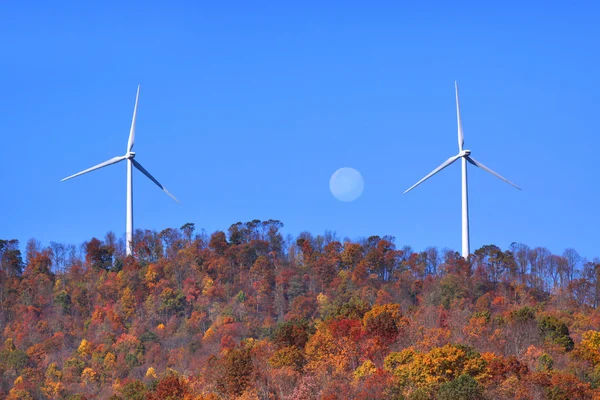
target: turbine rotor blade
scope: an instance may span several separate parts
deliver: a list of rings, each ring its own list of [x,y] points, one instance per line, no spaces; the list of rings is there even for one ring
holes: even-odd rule
[[[461,157],[459,156],[461,155],[457,155],[450,158],[444,162],[430,173],[422,179],[405,191],[403,194],[405,194],[420,184],[434,175],[454,162]]]
[[[457,118],[458,134],[458,138],[459,152],[463,150],[464,141],[464,137],[461,120],[460,111],[459,99],[457,82],[455,80],[456,107],[457,111]]]
[[[130,131],[130,133],[128,141],[127,152],[131,151],[134,145],[135,135],[135,129],[137,112],[139,95],[140,90],[140,86],[138,85],[135,104],[134,109]]]
[[[520,190],[521,190],[521,188],[492,170],[479,162],[473,158],[469,156],[466,156],[467,161],[473,165],[482,169],[490,173],[495,176],[511,185]]]
[[[168,195],[172,198],[178,203],[181,204],[170,192],[151,175],[141,164],[133,159],[131,161],[137,169],[145,175],[152,181]]]
[[[87,173],[93,171],[119,162],[127,158],[125,157],[127,156],[118,156],[120,157],[115,157],[102,163],[75,174],[65,178],[61,180],[61,182]]]

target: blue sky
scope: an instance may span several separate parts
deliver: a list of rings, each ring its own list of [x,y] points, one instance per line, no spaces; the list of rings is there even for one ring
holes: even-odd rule
[[[472,250],[490,242],[506,248],[513,240],[559,252],[571,246],[588,258],[600,256],[599,174],[600,82],[597,69],[600,59],[599,6],[592,3],[573,5],[523,5],[513,1],[499,4],[429,2],[418,5],[305,2],[297,7],[273,2],[205,4],[190,1],[158,4],[127,2],[97,4],[68,1],[34,6],[11,2],[0,5],[3,45],[0,67],[3,85],[0,97],[0,171],[5,190],[0,199],[0,238],[80,243],[111,231],[124,235],[126,167],[124,162],[60,184],[60,179],[125,152],[137,84],[141,85],[135,149],[137,159],[184,204],[180,207],[138,172],[134,176],[134,211],[136,228],[162,229],[192,222],[209,233],[239,221],[270,218],[284,221],[286,233],[334,231],[349,238],[388,234],[420,251],[430,245],[460,249],[460,165],[453,165],[405,196],[402,192],[457,151],[454,79],[459,82],[465,145],[474,157],[523,188],[517,190],[481,170],[469,169]],[[366,182],[362,196],[351,204],[335,200],[328,188],[330,175],[341,166],[358,169]]]

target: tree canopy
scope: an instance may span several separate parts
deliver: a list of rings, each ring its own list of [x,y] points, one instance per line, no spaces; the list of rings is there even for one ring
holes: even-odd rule
[[[162,231],[136,230],[134,257],[125,257],[124,241],[111,233],[78,246],[52,242],[46,247],[31,239],[23,256],[17,240],[0,240],[0,397],[11,399],[283,399],[575,399],[600,398],[600,260],[584,260],[573,248],[556,255],[544,248],[512,243],[508,249],[486,244],[466,260],[453,251],[430,248],[418,253],[407,246],[397,247],[394,237],[373,235],[361,240],[340,240],[333,232],[284,237],[280,220],[253,220],[207,235],[190,223]]]

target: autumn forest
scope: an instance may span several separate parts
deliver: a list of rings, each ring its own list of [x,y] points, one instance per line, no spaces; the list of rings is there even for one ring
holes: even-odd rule
[[[554,399],[600,399],[600,260],[585,260],[573,248],[556,255],[544,248],[514,243],[504,250],[492,244],[478,249],[465,261],[457,252],[430,248],[418,253],[388,236],[372,236],[357,240],[343,239],[331,232],[319,235],[304,232],[297,237],[284,236],[281,221],[254,221],[236,224],[210,235],[196,232],[194,224],[161,231],[136,230],[134,257],[125,257],[125,242],[112,233],[77,246],[58,243],[42,244],[33,239],[24,245],[14,240],[0,240],[0,398],[15,399],[205,400],[248,399],[314,400],[373,399]]]

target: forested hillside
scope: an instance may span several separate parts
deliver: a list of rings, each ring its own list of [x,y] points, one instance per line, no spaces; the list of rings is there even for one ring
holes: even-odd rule
[[[478,249],[468,262],[454,252],[430,248],[420,253],[393,243],[395,238],[374,236],[353,242],[330,233],[317,236],[305,232],[296,238],[282,236],[280,221],[253,222],[233,224],[229,229],[208,235],[195,233],[193,224],[160,232],[136,231],[135,257],[124,258],[124,243],[111,233],[102,240],[94,238],[80,246],[51,243],[46,247],[31,239],[22,254],[15,240],[0,240],[0,398],[19,399],[329,399],[600,399],[600,261],[583,260],[573,248],[559,254],[517,243],[504,250],[492,245]]]

